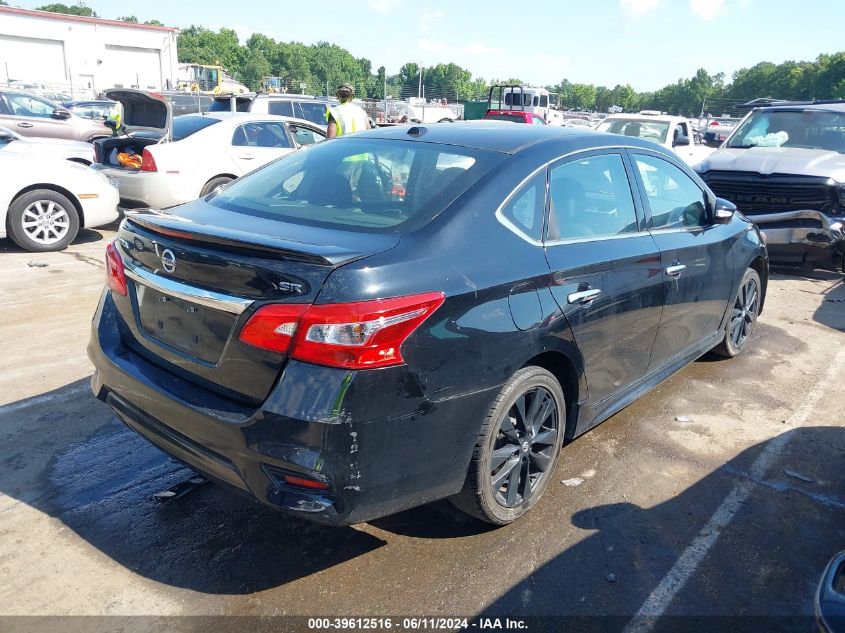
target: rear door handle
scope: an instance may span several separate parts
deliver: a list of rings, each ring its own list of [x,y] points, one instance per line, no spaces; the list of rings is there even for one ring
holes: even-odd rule
[[[602,293],[602,289],[590,289],[569,294],[566,301],[570,304],[578,304],[585,305],[590,303]]]
[[[680,264],[675,264],[677,265],[670,266],[665,269],[666,274],[673,276],[679,276],[686,269],[686,265]]]
[[[33,126],[34,125],[29,123],[23,122],[21,122],[17,124],[18,127],[25,128],[32,128]]]

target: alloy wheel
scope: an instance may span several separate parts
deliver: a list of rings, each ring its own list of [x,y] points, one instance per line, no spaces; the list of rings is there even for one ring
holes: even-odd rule
[[[59,242],[65,237],[70,229],[70,218],[66,209],[60,204],[51,200],[37,200],[26,207],[23,213],[21,221],[23,229],[29,239],[38,244],[49,245]]]
[[[759,291],[755,279],[748,279],[738,293],[732,312],[729,332],[733,345],[738,349],[742,348],[750,335],[758,312]]]
[[[520,506],[539,488],[544,478],[549,476],[549,466],[553,462],[559,433],[559,414],[555,399],[544,387],[536,387],[521,394],[499,422],[498,433],[494,444],[490,462],[490,487],[496,501],[504,507],[513,508]]]

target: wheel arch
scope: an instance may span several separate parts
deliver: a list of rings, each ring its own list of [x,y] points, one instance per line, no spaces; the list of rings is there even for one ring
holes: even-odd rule
[[[544,368],[555,376],[562,388],[566,401],[566,423],[564,435],[564,442],[574,438],[577,422],[580,396],[582,391],[581,384],[581,373],[578,368],[581,364],[574,361],[564,352],[557,350],[541,352],[528,360],[523,366],[536,366]]]
[[[79,217],[79,228],[84,229],[86,225],[83,208],[80,202],[73,193],[61,186],[51,183],[35,183],[25,187],[12,196],[9,205],[10,206],[23,195],[32,191],[41,190],[46,190],[55,192],[64,196],[70,201]],[[6,218],[6,229],[8,235],[11,225],[11,217],[8,212]]]
[[[229,178],[235,180],[239,177],[230,173],[221,173],[213,176],[207,179],[202,185],[200,189],[200,195],[207,185],[212,181],[218,178]]]
[[[761,289],[760,306],[758,312],[758,316],[762,311],[764,306],[767,288],[768,278],[768,267],[767,260],[762,255],[758,255],[748,266],[757,272],[761,281]]]

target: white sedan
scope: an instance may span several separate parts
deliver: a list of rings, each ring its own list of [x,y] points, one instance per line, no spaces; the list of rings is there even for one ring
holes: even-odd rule
[[[172,117],[170,105],[156,96],[141,91],[113,90],[106,95],[123,103],[126,136],[96,141],[93,169],[104,175],[119,189],[121,205],[130,208],[165,208],[188,202],[209,194],[238,177],[299,148],[325,140],[325,132],[309,121],[265,114],[218,112]]]
[[[0,238],[9,237],[23,249],[37,252],[61,250],[73,241],[81,228],[91,228],[111,223],[119,217],[117,209],[118,193],[103,176],[82,165],[59,158],[10,154],[0,151],[0,214]]]
[[[7,155],[11,154],[61,158],[87,165],[91,164],[93,160],[93,148],[91,143],[58,138],[24,137],[7,128],[0,126],[0,154]]]

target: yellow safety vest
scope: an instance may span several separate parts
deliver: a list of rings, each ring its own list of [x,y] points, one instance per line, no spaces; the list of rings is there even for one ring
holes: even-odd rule
[[[341,136],[345,134],[349,134],[368,129],[369,125],[368,116],[364,110],[351,102],[347,102],[330,108],[331,117],[334,119],[337,130],[336,136]]]

